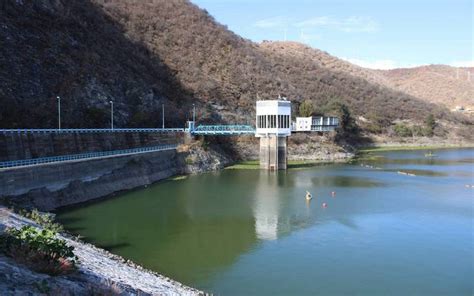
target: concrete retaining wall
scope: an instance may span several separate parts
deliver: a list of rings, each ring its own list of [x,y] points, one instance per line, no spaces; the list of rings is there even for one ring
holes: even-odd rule
[[[0,170],[0,200],[7,204],[19,205],[23,207],[33,207],[46,211],[60,207],[75,204],[109,195],[115,192],[126,190],[146,185],[182,172],[181,159],[176,151],[161,151],[127,156],[112,157],[103,159],[52,164],[4,170]]]

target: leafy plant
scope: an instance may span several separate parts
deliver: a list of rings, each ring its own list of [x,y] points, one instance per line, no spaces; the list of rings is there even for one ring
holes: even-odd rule
[[[77,259],[73,252],[74,247],[67,245],[65,240],[58,238],[56,232],[48,229],[39,229],[30,225],[25,225],[20,229],[12,228],[8,228],[5,233],[1,237],[1,241],[2,251],[8,256],[14,258],[17,262],[22,263],[28,266],[32,269],[36,271],[53,275],[67,274],[75,270]]]
[[[61,232],[64,230],[62,225],[58,223],[54,222],[54,220],[53,215],[39,212],[37,209],[33,209],[32,211],[28,211],[23,209],[18,213],[21,215],[34,221],[43,227],[52,231],[57,232]]]

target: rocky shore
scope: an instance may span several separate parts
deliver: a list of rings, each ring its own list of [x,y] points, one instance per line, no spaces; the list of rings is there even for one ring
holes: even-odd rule
[[[204,295],[204,293],[141,267],[118,256],[89,244],[79,241],[68,235],[61,235],[61,238],[65,239],[69,245],[74,246],[74,252],[79,258],[78,271],[66,276],[51,276],[34,272],[23,266],[18,264],[10,258],[0,255],[0,295],[7,295]],[[26,224],[38,225],[32,221],[14,213],[4,207],[0,207],[0,234],[7,227],[14,227],[18,228]]]

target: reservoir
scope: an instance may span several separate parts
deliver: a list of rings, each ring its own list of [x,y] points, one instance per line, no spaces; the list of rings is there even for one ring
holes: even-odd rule
[[[160,182],[152,186],[58,213],[58,219],[71,232],[83,236],[85,240],[131,260],[145,267],[202,290],[221,295],[340,295],[345,294],[378,295],[473,295],[473,257],[474,193],[474,149],[435,150],[433,155],[425,155],[429,151],[380,152],[353,164],[336,164],[291,169],[277,173],[257,170],[227,170]],[[305,201],[306,190],[312,194],[312,201]]]

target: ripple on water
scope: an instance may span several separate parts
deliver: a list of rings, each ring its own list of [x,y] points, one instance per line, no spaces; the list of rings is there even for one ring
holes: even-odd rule
[[[369,178],[358,177],[350,176],[332,175],[323,176],[313,177],[311,181],[313,185],[323,187],[381,187],[386,185],[382,182]]]

